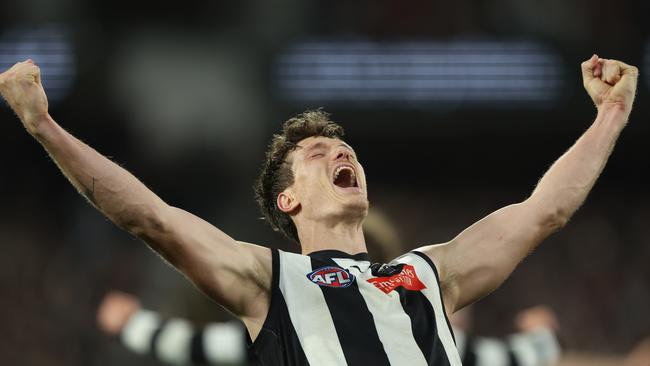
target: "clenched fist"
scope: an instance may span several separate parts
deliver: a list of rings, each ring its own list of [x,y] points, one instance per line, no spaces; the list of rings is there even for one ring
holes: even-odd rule
[[[619,106],[628,114],[630,113],[636,92],[638,73],[638,68],[628,65],[620,61],[599,58],[596,54],[589,59],[581,64],[584,86],[599,110],[603,106]]]
[[[34,64],[32,60],[28,60],[18,63],[0,75],[0,93],[21,120],[28,131],[33,134],[35,133],[39,122],[42,118],[48,114],[48,101],[41,83],[40,71],[39,67]]]

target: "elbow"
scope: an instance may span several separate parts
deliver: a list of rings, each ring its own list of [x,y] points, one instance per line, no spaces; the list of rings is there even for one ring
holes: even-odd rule
[[[169,207],[147,207],[141,210],[136,214],[130,216],[119,225],[130,233],[148,242],[152,241],[165,235],[169,232],[170,212]]]
[[[549,209],[542,213],[539,223],[541,230],[550,234],[559,230],[565,227],[569,221],[571,213],[564,209],[560,208],[552,208],[554,209]]]
[[[540,232],[544,233],[547,235],[555,232],[566,226],[572,215],[573,211],[562,206],[554,205],[548,205],[548,202],[540,201],[532,197],[523,203],[529,207],[531,212],[534,212],[535,221]]]

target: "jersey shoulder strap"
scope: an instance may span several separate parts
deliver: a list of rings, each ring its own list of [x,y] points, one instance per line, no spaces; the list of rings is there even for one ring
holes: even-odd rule
[[[422,291],[433,306],[436,313],[444,316],[444,320],[447,326],[450,336],[455,340],[449,318],[444,307],[443,295],[440,283],[439,273],[434,263],[428,255],[418,251],[411,251],[393,260],[390,264],[402,264],[412,266],[418,277],[424,284],[427,288]]]

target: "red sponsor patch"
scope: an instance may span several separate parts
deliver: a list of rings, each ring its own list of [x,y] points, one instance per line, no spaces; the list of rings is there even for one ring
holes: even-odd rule
[[[408,264],[403,266],[402,271],[398,274],[388,277],[381,277],[373,278],[366,280],[382,291],[387,294],[394,290],[396,288],[401,286],[408,290],[419,291],[425,289],[426,287],[418,278],[413,266]]]

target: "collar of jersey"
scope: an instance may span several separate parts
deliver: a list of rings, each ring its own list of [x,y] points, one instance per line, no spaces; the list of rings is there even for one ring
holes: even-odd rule
[[[370,261],[368,254],[364,252],[355,254],[346,253],[342,251],[336,250],[321,250],[306,254],[310,257],[318,259],[346,258],[353,259],[359,261]]]

